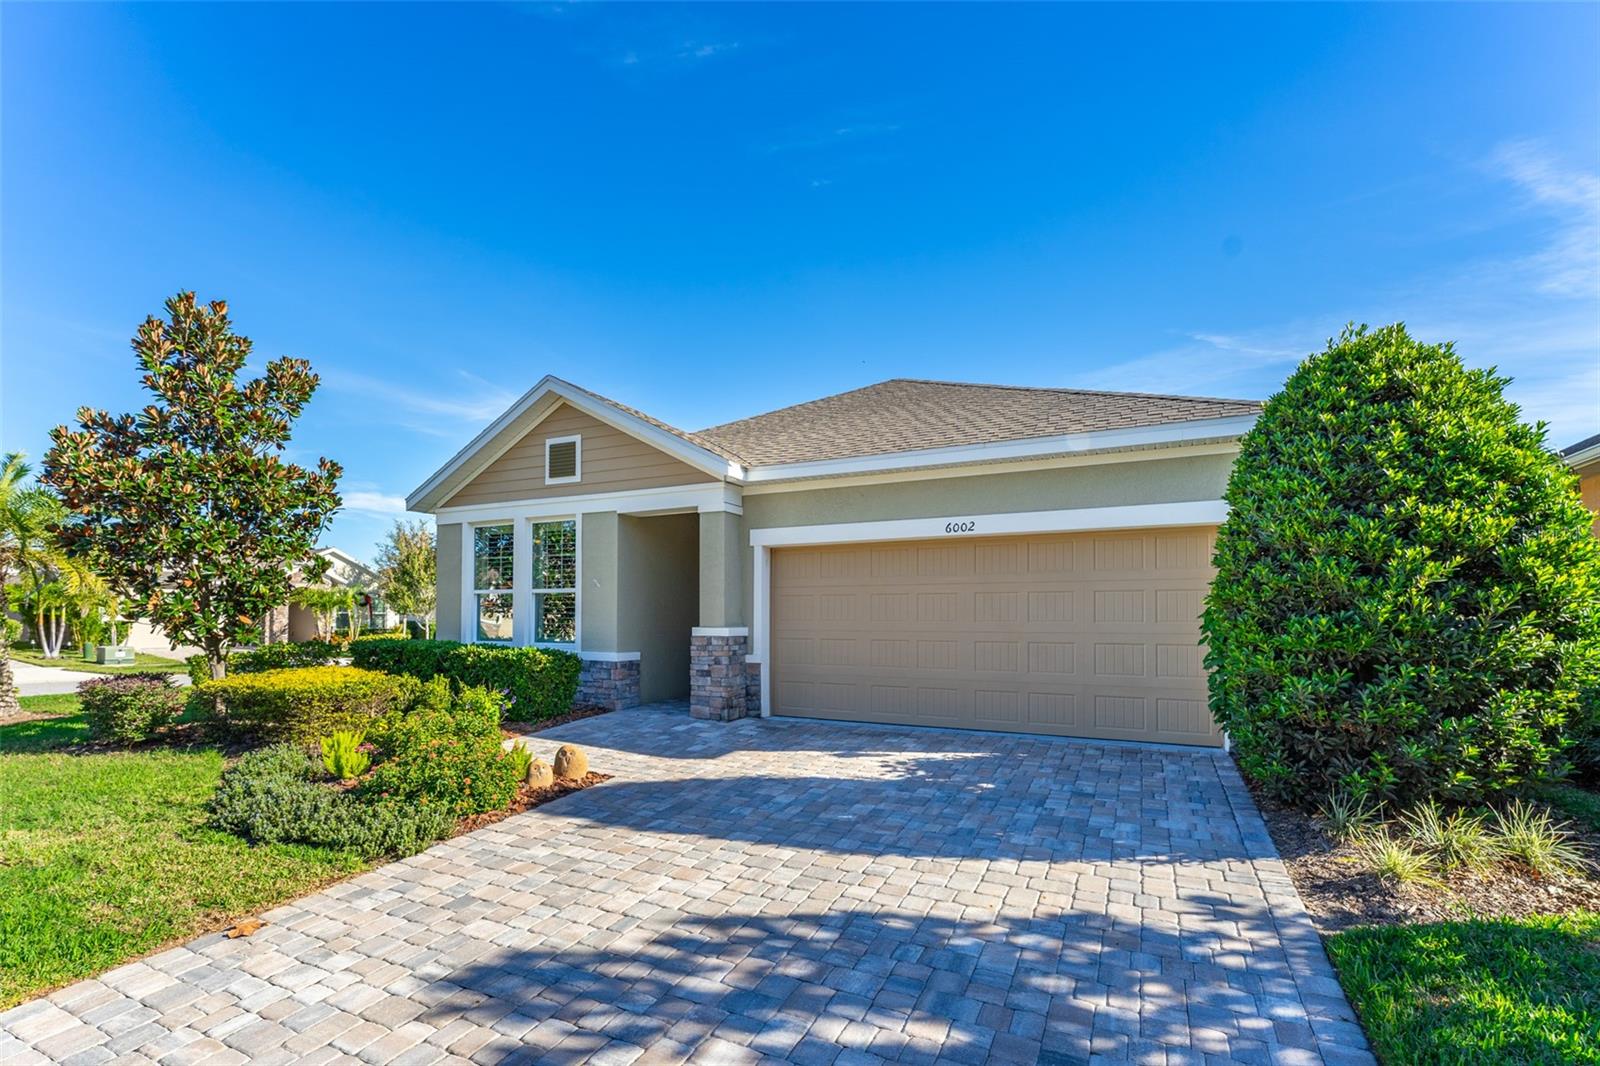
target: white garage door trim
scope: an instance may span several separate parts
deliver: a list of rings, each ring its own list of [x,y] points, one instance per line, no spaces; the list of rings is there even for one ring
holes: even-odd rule
[[[771,716],[771,670],[767,668],[770,621],[771,549],[781,547],[947,538],[963,539],[1024,534],[1218,525],[1227,517],[1228,507],[1223,499],[1155,504],[984,514],[766,528],[750,531],[750,542],[755,554],[752,622],[748,660],[761,664],[761,717]]]

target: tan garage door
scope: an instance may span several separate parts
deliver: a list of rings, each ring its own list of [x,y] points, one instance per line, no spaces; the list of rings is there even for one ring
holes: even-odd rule
[[[1216,746],[1222,742],[1208,711],[1198,621],[1208,582],[1214,527],[1154,531],[944,540],[776,549],[772,561],[772,700],[777,714],[889,723],[945,726]]]

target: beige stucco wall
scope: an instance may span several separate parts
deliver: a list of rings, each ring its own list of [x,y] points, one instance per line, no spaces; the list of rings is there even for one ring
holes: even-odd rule
[[[954,477],[860,486],[744,495],[744,535],[741,556],[744,616],[750,618],[753,610],[753,551],[748,545],[748,532],[764,528],[947,516],[953,518],[982,514],[1213,500],[1223,497],[1235,453],[1110,463],[1003,474]]]
[[[1592,528],[1595,535],[1600,538],[1600,463],[1578,468],[1580,493],[1583,502],[1596,516]]]
[[[753,590],[753,553],[749,546],[749,531],[771,527],[1220,499],[1225,489],[1233,455],[1222,454],[1088,465],[1004,474],[935,478],[884,484],[745,494],[743,517],[721,512],[640,518],[609,512],[584,512],[581,521],[580,647],[587,651],[638,652],[661,664],[661,692],[676,691],[677,676],[687,679],[687,627],[749,625]],[[439,524],[439,635],[464,640],[461,600],[463,525],[449,522]],[[642,665],[642,682],[653,687],[651,667]],[[543,484],[526,499],[549,495]],[[539,439],[541,463],[543,428],[530,435]],[[683,670],[668,656],[683,656]],[[652,629],[649,618],[662,620]]]
[[[698,592],[699,614],[696,625],[710,627],[744,626],[743,570],[748,552],[744,524],[741,516],[726,512],[707,512],[699,515],[698,532],[698,553],[699,581]]]
[[[689,689],[689,638],[698,610],[699,569],[697,548],[699,532],[698,516],[693,513],[647,517],[621,516],[619,523],[619,639],[623,649],[640,653],[640,694],[644,702],[687,698]]]
[[[610,652],[638,650],[622,646],[619,629],[620,607],[620,585],[618,571],[619,515],[613,512],[586,512],[579,521],[578,540],[580,559],[579,613],[580,617],[579,648],[588,651]]]
[[[711,482],[715,478],[568,405],[560,404],[526,435],[443,504],[450,507],[489,503],[533,500]],[[580,481],[548,486],[544,481],[545,441],[549,438],[580,435]]]
[[[441,523],[437,525],[436,540],[437,584],[436,634],[440,639],[463,640],[461,612],[462,590],[461,586],[463,559],[463,527],[461,523]]]

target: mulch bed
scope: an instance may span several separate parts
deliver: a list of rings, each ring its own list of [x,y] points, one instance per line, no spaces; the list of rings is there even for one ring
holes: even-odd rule
[[[509,739],[536,733],[575,721],[610,713],[610,709],[598,706],[589,706],[575,709],[560,715],[536,721],[513,721],[501,722],[502,735]]]
[[[1316,926],[1324,935],[1363,925],[1386,925],[1496,917],[1516,918],[1569,912],[1577,909],[1600,910],[1600,880],[1592,869],[1587,875],[1558,882],[1540,878],[1530,871],[1505,864],[1479,874],[1460,870],[1441,875],[1444,888],[1389,884],[1365,870],[1354,848],[1330,840],[1312,816],[1274,801],[1251,789],[1271,835]],[[1600,858],[1600,835],[1572,825],[1576,837],[1595,858]]]
[[[456,831],[458,835],[480,829],[509,817],[537,807],[566,795],[610,780],[612,776],[591,771],[580,779],[558,779],[551,786],[536,789],[524,784],[517,796],[507,808],[466,817],[459,822]]]

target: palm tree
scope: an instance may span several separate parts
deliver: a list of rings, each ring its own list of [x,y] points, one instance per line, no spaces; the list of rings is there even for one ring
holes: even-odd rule
[[[337,613],[351,604],[350,589],[316,586],[305,586],[294,590],[290,597],[291,603],[312,612],[316,620],[318,638],[329,642],[338,635],[334,632]]]
[[[32,471],[21,453],[13,452],[0,456],[0,585],[11,585],[14,575],[40,581],[60,556],[50,529],[51,523],[64,515],[64,509],[52,494],[42,488],[25,484]],[[18,712],[19,708],[9,660],[9,636],[4,620],[0,618],[0,717]]]
[[[66,508],[54,494],[41,486],[24,484],[32,470],[21,453],[12,452],[0,457],[0,581],[11,585],[14,576],[31,590],[27,597],[33,605],[36,634],[48,658],[54,655],[46,631],[59,629],[52,605],[65,609],[69,600],[83,601],[104,594],[104,583],[83,565],[67,558],[57,543],[54,528],[67,518]],[[63,585],[59,591],[45,589],[58,580]]]

